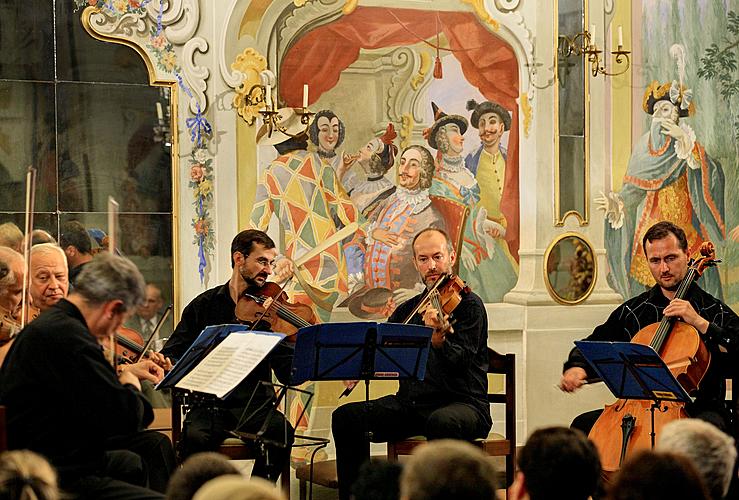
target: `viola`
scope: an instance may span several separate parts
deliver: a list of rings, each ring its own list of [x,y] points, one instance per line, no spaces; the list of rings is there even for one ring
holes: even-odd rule
[[[272,282],[267,282],[262,286],[257,295],[246,289],[240,296],[236,306],[235,313],[237,319],[242,322],[254,325],[260,321],[268,322],[272,331],[286,334],[289,340],[294,342],[298,329],[315,324],[318,321],[311,307],[304,304],[290,302],[286,294],[280,286]],[[271,297],[272,302],[268,307],[264,307],[265,302]]]
[[[602,469],[606,476],[618,470],[626,457],[638,450],[650,449],[653,439],[650,412],[652,408],[652,401],[619,399],[615,404],[607,405],[588,436],[599,450]],[[664,317],[660,322],[645,326],[632,338],[631,342],[649,345],[658,353],[678,381],[689,394],[697,389],[710,364],[710,354],[698,331],[692,326],[669,317]],[[684,299],[693,281],[699,277],[705,269],[716,264],[714,248],[712,242],[704,242],[700,250],[702,257],[691,262],[688,272],[676,291],[675,298]],[[654,413],[654,433],[658,435],[663,426],[674,420],[688,417],[682,402],[660,401]]]

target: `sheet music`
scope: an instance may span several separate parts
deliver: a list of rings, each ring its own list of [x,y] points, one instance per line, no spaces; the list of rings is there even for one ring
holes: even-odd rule
[[[175,385],[175,387],[214,395],[221,398],[235,388],[267,355],[281,340],[284,336],[280,334],[258,332],[236,331],[229,335],[192,370]]]

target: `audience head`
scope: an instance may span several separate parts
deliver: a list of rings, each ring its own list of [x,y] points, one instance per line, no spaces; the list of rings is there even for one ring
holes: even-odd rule
[[[85,261],[91,259],[92,241],[85,227],[79,221],[68,221],[62,228],[62,232],[59,239],[59,244],[66,254],[70,267],[73,268]]]
[[[582,432],[564,427],[550,427],[537,430],[529,438],[518,456],[518,471],[513,489],[513,498],[528,498],[532,500],[548,498],[586,499],[595,493],[601,473],[601,466],[597,450]]]
[[[214,478],[227,475],[239,475],[239,471],[226,456],[213,452],[204,452],[191,455],[172,476],[169,481],[165,497],[166,500],[190,500],[203,485]]]
[[[256,477],[250,479],[229,475],[216,478],[209,481],[197,491],[192,500],[230,500],[234,499],[245,500],[284,500],[284,496],[275,487],[275,485],[266,480]]]
[[[48,243],[55,244],[57,243],[54,237],[48,232],[44,230],[40,229],[34,229],[31,234],[31,242],[32,246]]]
[[[0,500],[55,500],[59,498],[56,474],[52,467],[42,456],[27,450],[4,451],[0,456]]]
[[[144,320],[150,320],[161,310],[164,303],[161,290],[157,285],[150,283],[146,285],[144,302],[137,308],[137,314]]]
[[[400,493],[400,477],[402,470],[401,465],[395,462],[381,461],[369,461],[364,463],[360,469],[358,477],[352,487],[352,495],[355,500],[398,500]]]
[[[22,250],[23,234],[19,227],[11,222],[0,224],[0,246],[8,247],[20,253]]]
[[[703,479],[712,499],[723,499],[727,494],[734,470],[734,465],[737,455],[734,439],[706,421],[695,419],[679,419],[671,422],[664,426],[658,438],[657,450],[684,455],[691,461]]]
[[[445,500],[449,499],[486,500],[496,499],[496,471],[489,459],[481,450],[466,442],[450,440],[437,440],[420,447],[412,455],[403,469],[401,476],[401,500]]]
[[[62,248],[51,242],[32,246],[30,260],[30,293],[32,297],[34,306],[43,311],[49,308],[67,296],[69,286],[68,277],[68,270],[66,256]]]
[[[644,450],[629,458],[617,474],[614,481],[610,486],[607,497],[608,500],[709,500],[709,496],[704,484],[697,470],[687,458],[682,455],[672,453]]]
[[[23,280],[25,272],[25,263],[22,255],[16,251],[8,247],[0,246],[0,308],[10,312],[15,312],[18,308],[22,301],[23,287]]]
[[[145,281],[137,267],[129,259],[106,252],[100,254],[83,268],[78,278],[76,287],[69,300],[79,307],[81,305],[97,313],[91,318],[86,316],[87,325],[94,336],[99,337],[105,337],[113,333],[130,316],[137,306],[143,302],[145,295]]]

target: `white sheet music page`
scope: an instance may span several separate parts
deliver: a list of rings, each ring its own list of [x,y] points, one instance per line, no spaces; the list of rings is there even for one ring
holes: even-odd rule
[[[282,339],[284,335],[266,332],[244,331],[242,332],[233,332],[229,335],[192,370],[175,385],[175,387],[214,395],[221,398],[235,388],[269,353]]]

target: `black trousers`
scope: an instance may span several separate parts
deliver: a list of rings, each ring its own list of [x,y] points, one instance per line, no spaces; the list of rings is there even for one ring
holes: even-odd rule
[[[226,438],[231,437],[230,431],[234,430],[254,434],[260,431],[266,422],[267,426],[258,447],[254,441],[244,440],[245,444],[252,446],[261,451],[256,457],[252,475],[276,482],[281,472],[289,461],[291,448],[294,441],[294,430],[283,414],[269,404],[255,410],[212,408],[196,407],[189,411],[184,422],[182,438],[183,455],[188,456],[197,452],[217,450],[219,446]]]
[[[413,436],[424,435],[430,440],[434,439],[449,438],[470,441],[487,436],[491,426],[490,417],[470,404],[458,403],[432,407],[421,407],[408,404],[392,395],[368,402],[349,403],[338,408],[332,414],[332,427],[337,457],[337,469],[339,484],[339,496],[341,500],[348,500],[351,495],[351,488],[357,477],[359,469],[364,462],[369,460],[370,442],[384,442],[400,440]]]
[[[73,468],[59,468],[59,479],[60,487],[65,495],[73,498],[94,500],[98,499],[109,500],[151,500],[164,498],[163,494],[146,488],[147,479],[144,462],[138,454],[127,450],[113,450],[105,453],[102,463],[96,472],[82,472]]]
[[[153,490],[164,493],[166,489],[170,476],[176,468],[176,461],[174,451],[170,439],[165,435],[156,431],[147,430],[126,436],[120,436],[109,440],[105,446],[110,449],[128,450],[140,456],[143,463],[145,475],[145,484]]]

